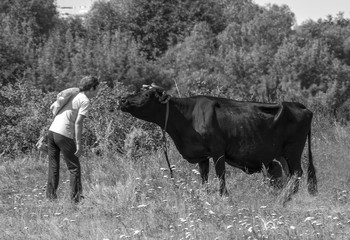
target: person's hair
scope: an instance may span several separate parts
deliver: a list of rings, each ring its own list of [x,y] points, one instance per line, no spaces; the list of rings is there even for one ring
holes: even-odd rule
[[[92,76],[86,76],[82,78],[79,84],[79,88],[80,92],[87,91],[89,91],[92,87],[94,91],[99,84],[99,82],[97,78]]]

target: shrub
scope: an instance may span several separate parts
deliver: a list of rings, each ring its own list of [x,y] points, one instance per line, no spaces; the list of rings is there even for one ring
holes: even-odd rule
[[[23,80],[14,84],[10,84],[1,88],[0,89],[0,122],[2,123],[0,127],[0,153],[14,153],[18,151],[24,151],[31,150],[34,146],[39,137],[42,128],[50,123],[49,113],[49,106],[54,97],[54,93],[45,93],[40,90],[33,87],[29,82]]]
[[[111,88],[104,84],[102,85],[98,96],[92,103],[92,108],[88,120],[85,125],[86,126],[84,132],[85,146],[91,146],[95,141],[99,141],[98,152],[114,151],[116,150],[120,153],[124,153],[137,150],[139,152],[134,156],[139,156],[144,151],[154,150],[158,148],[161,137],[160,132],[154,124],[139,120],[126,113],[122,113],[118,108],[118,101],[121,97],[130,93],[127,87],[118,82],[114,82],[114,87]]]
[[[127,145],[127,151],[133,148],[133,152],[138,151],[133,156],[140,156],[146,151],[156,150],[160,145],[161,135],[160,128],[153,124],[136,119],[130,115],[122,112],[118,109],[118,100],[124,95],[130,93],[127,87],[118,82],[114,82],[114,87],[110,88],[106,84],[102,84],[101,90],[98,97],[91,101],[91,109],[85,123],[83,134],[84,147],[90,148],[97,139],[99,143],[98,149],[103,152],[110,151],[124,153]],[[0,119],[1,123],[0,130],[0,153],[6,154],[33,150],[38,139],[42,132],[50,126],[52,119],[49,107],[56,97],[57,92],[51,92],[47,93],[35,88],[27,81],[21,81],[17,83],[5,86],[0,89]],[[134,133],[136,128],[140,134],[136,138]],[[126,137],[129,142],[125,143]]]

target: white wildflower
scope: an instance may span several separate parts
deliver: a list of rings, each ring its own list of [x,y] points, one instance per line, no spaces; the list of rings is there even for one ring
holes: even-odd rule
[[[314,219],[314,217],[308,217],[303,221],[305,222],[310,221]]]
[[[183,222],[187,222],[187,220],[183,218],[180,218],[180,221]]]
[[[137,208],[144,208],[148,206],[145,204],[140,204],[142,205],[138,205]]]
[[[200,174],[198,170],[197,169],[193,169],[192,172],[198,175]]]
[[[229,229],[233,227],[233,226],[234,225],[230,225],[225,228]]]

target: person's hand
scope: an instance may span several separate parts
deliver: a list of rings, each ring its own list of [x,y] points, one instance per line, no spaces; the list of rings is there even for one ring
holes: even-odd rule
[[[76,147],[76,151],[74,155],[77,157],[80,157],[81,156],[83,152],[83,148],[82,148],[81,144],[77,144]]]

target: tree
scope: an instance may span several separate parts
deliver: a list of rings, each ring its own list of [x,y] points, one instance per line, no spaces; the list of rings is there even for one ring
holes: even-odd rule
[[[262,100],[271,101],[276,100],[276,82],[272,79],[270,75],[274,57],[278,49],[293,33],[291,28],[295,22],[294,15],[286,5],[279,6],[275,5],[270,5],[266,7],[260,7],[247,0],[238,0],[233,3],[238,3],[238,9],[234,5],[225,11],[235,14],[232,16],[242,16],[241,20],[234,17],[228,18],[233,22],[229,22],[227,27],[218,37],[219,52],[220,56],[223,60],[224,70],[231,82],[231,86],[239,90],[241,96]],[[245,12],[248,13],[248,17],[243,16]]]
[[[25,35],[28,30],[33,31],[33,35],[37,40],[43,36],[47,37],[49,33],[54,27],[57,20],[58,14],[56,7],[53,0],[5,0],[0,3],[0,12],[3,16],[7,16],[11,22],[12,28],[18,28],[18,31]]]
[[[1,84],[13,83],[25,75],[32,75],[35,77],[36,60],[39,48],[48,37],[51,31],[55,26],[57,18],[57,12],[53,0],[6,0],[0,2],[0,46],[1,50],[0,63],[3,70],[1,74]]]
[[[5,39],[0,36],[0,70],[1,68],[0,75],[0,86],[5,85],[9,83],[13,83],[19,79],[23,78],[24,67],[25,69],[25,63],[20,51],[13,46],[8,44],[8,43]]]
[[[328,46],[330,53],[334,54],[339,60],[344,61],[349,65],[350,61],[347,52],[347,40],[350,36],[350,19],[345,19],[342,13],[340,13],[334,18],[330,14],[326,20],[319,19],[317,22],[311,21],[306,22],[304,25],[300,26],[296,29],[296,33],[300,38],[309,39],[320,40]]]
[[[220,73],[221,65],[216,56],[215,36],[206,22],[202,22],[195,25],[191,33],[183,42],[168,50],[167,53],[158,61],[162,62],[162,67],[177,84],[181,94],[184,95],[188,95],[198,93],[209,93],[214,89],[227,86],[226,81],[223,74]]]
[[[98,1],[94,3],[90,11],[87,15],[86,23],[88,31],[91,35],[95,36],[104,32],[112,33],[118,30],[125,29],[124,25],[126,17],[125,13],[120,11],[120,7],[124,9],[123,5],[128,4],[123,1],[115,0],[109,1]]]
[[[183,40],[190,32],[195,24],[199,22],[207,22],[214,33],[222,31],[225,27],[225,22],[222,10],[222,5],[213,0],[173,0],[169,1],[165,0],[132,0],[128,1],[116,0],[112,0],[107,2],[100,2],[94,5],[88,16],[88,25],[90,30],[99,33],[106,31],[112,33],[117,30],[119,31],[131,33],[135,41],[141,43],[142,51],[145,52],[148,59],[154,59],[160,56],[171,46],[175,45]]]

